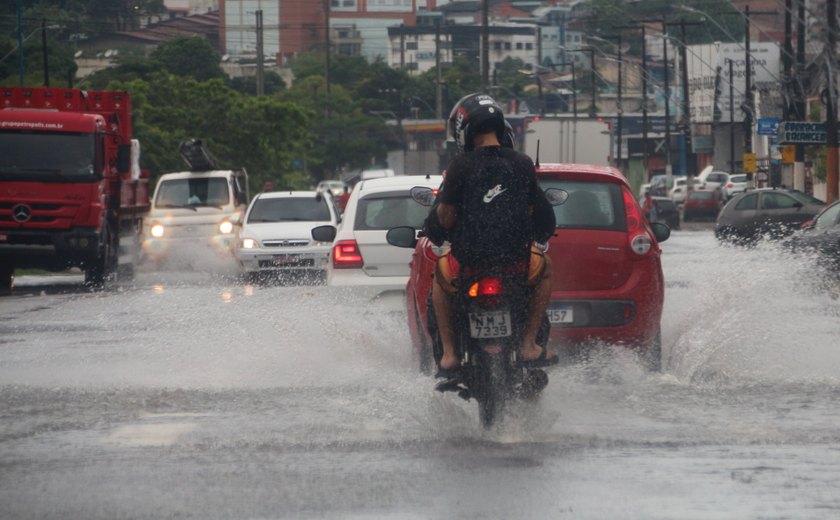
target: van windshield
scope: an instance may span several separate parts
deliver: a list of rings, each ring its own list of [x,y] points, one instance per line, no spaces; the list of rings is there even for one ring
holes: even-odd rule
[[[227,179],[216,177],[214,178],[177,179],[162,181],[159,186],[155,202],[155,206],[159,208],[182,208],[213,207],[220,208],[230,203],[230,192]]]

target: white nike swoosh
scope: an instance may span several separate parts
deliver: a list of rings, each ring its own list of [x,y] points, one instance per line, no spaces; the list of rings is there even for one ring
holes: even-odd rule
[[[496,192],[492,194],[488,194],[484,196],[483,201],[483,202],[487,203],[491,202],[494,198],[502,193],[503,193],[507,190],[501,190],[503,191]]]

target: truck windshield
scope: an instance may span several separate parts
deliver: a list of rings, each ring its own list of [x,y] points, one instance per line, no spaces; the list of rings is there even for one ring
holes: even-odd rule
[[[230,203],[230,192],[227,179],[219,177],[213,178],[174,179],[161,182],[158,189],[155,204],[157,208],[182,208],[215,207],[220,208]]]
[[[95,134],[82,134],[31,132],[0,132],[0,178],[4,180],[16,180],[45,182],[56,181],[70,181],[83,182],[95,180]]]

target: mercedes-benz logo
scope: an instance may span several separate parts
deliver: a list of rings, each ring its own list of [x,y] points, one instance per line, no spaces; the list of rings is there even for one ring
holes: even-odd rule
[[[12,215],[14,220],[19,223],[23,223],[29,221],[31,217],[31,207],[25,204],[18,204],[12,208]]]

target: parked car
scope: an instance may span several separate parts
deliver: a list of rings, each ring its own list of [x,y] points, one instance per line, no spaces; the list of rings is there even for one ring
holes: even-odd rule
[[[739,193],[745,192],[747,188],[747,174],[732,174],[728,181],[724,186],[724,193],[727,200]]]
[[[340,213],[332,197],[322,192],[314,191],[261,192],[252,200],[240,224],[235,252],[243,273],[250,281],[257,281],[271,275],[285,278],[306,279],[323,283],[327,266],[331,244],[313,241],[310,230],[321,225],[339,225]]]
[[[642,352],[652,368],[659,369],[661,362],[661,344],[660,325],[664,296],[664,282],[660,259],[660,242],[668,238],[670,231],[664,223],[647,223],[626,179],[617,169],[605,166],[566,164],[543,164],[538,167],[538,177],[542,189],[558,188],[570,193],[568,200],[555,208],[557,231],[550,241],[548,254],[553,264],[553,287],[548,312],[551,324],[550,341],[559,348],[585,347],[599,341],[635,348]],[[430,296],[435,265],[441,251],[426,238],[420,237],[411,257],[411,270],[405,290],[406,307],[411,337],[422,369],[432,366],[432,339],[428,331]]]
[[[410,269],[411,251],[390,246],[386,240],[387,229],[400,226],[410,226],[420,230],[429,210],[412,199],[410,193],[411,187],[420,186],[438,189],[443,181],[442,175],[380,177],[358,182],[351,193],[340,224],[326,237],[334,241],[327,266],[327,285],[352,288],[354,292],[365,298],[382,299],[396,296],[402,301]]]
[[[699,179],[705,188],[713,189],[719,187],[726,185],[731,177],[730,173],[722,171],[710,171],[703,179]]]
[[[837,276],[840,276],[840,201],[836,201],[826,207],[810,221],[806,222],[802,230],[794,234],[785,244],[790,249],[796,251],[812,251],[820,256],[820,263]]]
[[[674,177],[674,185],[669,191],[668,195],[678,206],[685,202],[688,191],[688,178],[684,176]],[[703,182],[696,178],[692,178],[692,182],[693,190],[699,189],[703,187]]]
[[[717,187],[712,189],[704,188],[695,190],[690,193],[684,205],[683,212],[683,220],[686,222],[703,218],[715,220],[724,203],[724,196],[721,188]]]
[[[667,197],[653,197],[655,208],[655,215],[654,222],[660,222],[665,224],[673,230],[680,230],[680,214],[679,209],[673,201]]]
[[[345,190],[349,191],[350,187],[346,182],[339,180],[324,180],[319,182],[316,188],[316,191],[329,191],[336,200],[344,194]]]
[[[738,194],[727,203],[717,217],[715,228],[715,235],[720,240],[749,244],[754,242],[763,236],[778,238],[789,235],[801,227],[801,224],[815,217],[824,207],[824,202],[797,190],[764,188]]]

